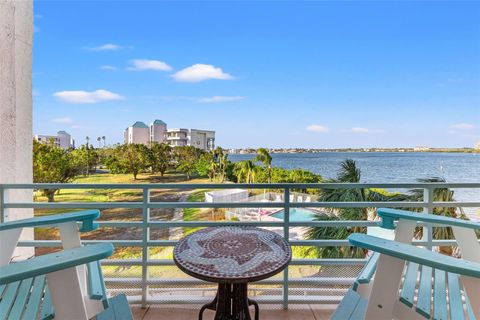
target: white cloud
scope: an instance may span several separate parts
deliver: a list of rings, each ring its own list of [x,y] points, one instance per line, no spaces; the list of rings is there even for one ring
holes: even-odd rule
[[[109,65],[103,65],[99,68],[102,70],[109,71],[116,71],[117,69],[117,67]]]
[[[69,117],[59,117],[61,118],[56,118],[52,119],[52,122],[57,123],[65,124],[69,124],[73,123],[73,119]]]
[[[156,60],[137,59],[130,62],[133,66],[128,68],[127,69],[127,70],[134,71],[155,70],[153,71],[170,71],[174,69],[166,63],[162,61]]]
[[[96,103],[104,101],[108,101],[123,100],[124,97],[116,93],[111,92],[103,89],[99,89],[91,92],[85,91],[62,91],[52,94],[59,99],[65,102],[70,103],[83,104]]]
[[[172,75],[175,81],[182,82],[199,82],[212,79],[223,80],[229,80],[234,78],[231,75],[223,71],[221,68],[206,64],[195,64],[179,71]]]
[[[315,132],[319,132],[324,133],[329,131],[329,128],[325,126],[317,124],[313,124],[306,127],[307,132],[308,131]]]
[[[122,49],[123,47],[119,45],[109,43],[107,44],[106,44],[94,47],[88,47],[85,49],[92,51],[113,51]]]
[[[245,97],[239,96],[214,96],[210,97],[199,98],[197,101],[197,102],[202,103],[217,103],[228,102],[237,101],[245,99]]]
[[[362,127],[353,127],[352,129],[351,127],[351,132],[358,133],[367,133],[372,132],[372,130],[368,128]]]
[[[465,123],[458,123],[450,126],[450,129],[457,130],[470,130],[475,129],[475,126],[471,124]]]

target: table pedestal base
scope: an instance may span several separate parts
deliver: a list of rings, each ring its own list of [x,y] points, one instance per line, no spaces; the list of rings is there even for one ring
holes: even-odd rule
[[[255,320],[259,320],[259,309],[258,305],[255,301],[248,298],[247,287],[247,283],[237,284],[220,283],[218,286],[218,290],[216,296],[213,301],[203,306],[200,311],[199,316],[199,320],[202,320],[205,309],[208,309],[216,311],[214,320],[251,320],[249,310],[249,306],[253,305],[255,309]]]

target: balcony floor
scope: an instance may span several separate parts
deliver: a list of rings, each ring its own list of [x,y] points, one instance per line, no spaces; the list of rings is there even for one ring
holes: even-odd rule
[[[292,305],[289,310],[283,310],[281,306],[269,305],[260,305],[260,320],[328,320],[337,305]],[[164,306],[156,305],[149,306],[145,309],[141,309],[140,306],[133,305],[132,308],[133,315],[135,320],[154,320],[158,319],[179,320],[185,320],[198,319],[198,312],[201,306],[197,305]],[[204,320],[213,320],[214,316],[214,312],[210,310],[206,310],[204,314]],[[253,319],[253,308],[251,308],[251,315]]]

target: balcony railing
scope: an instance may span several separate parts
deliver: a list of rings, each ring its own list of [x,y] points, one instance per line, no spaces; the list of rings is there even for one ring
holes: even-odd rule
[[[128,292],[130,303],[153,304],[205,303],[210,300],[216,288],[212,285],[186,276],[176,269],[172,259],[159,259],[151,257],[150,250],[160,247],[173,247],[177,241],[172,239],[152,239],[151,232],[158,229],[205,227],[229,225],[243,225],[282,228],[284,236],[292,246],[319,247],[348,246],[348,240],[320,240],[290,239],[289,232],[294,227],[326,226],[331,227],[376,226],[374,221],[290,221],[290,208],[376,208],[381,207],[404,208],[422,208],[424,213],[431,213],[435,207],[480,207],[480,198],[473,202],[433,202],[433,191],[438,188],[456,188],[463,189],[480,188],[480,183],[355,183],[283,184],[272,184],[0,184],[0,219],[4,221],[10,209],[21,208],[46,209],[109,209],[113,208],[134,209],[141,209],[141,218],[136,221],[99,221],[100,228],[122,228],[128,230],[141,230],[141,236],[136,239],[123,238],[111,240],[101,239],[85,240],[86,243],[111,242],[118,248],[131,247],[141,248],[140,258],[122,259],[109,259],[102,262],[105,267],[118,267],[119,276],[115,276],[115,271],[107,273],[106,283],[109,290]],[[351,284],[366,259],[318,259],[294,258],[282,275],[253,284],[250,289],[257,301],[265,303],[280,303],[287,307],[289,303],[338,303],[347,289]],[[290,195],[293,189],[346,189],[369,188],[402,189],[423,189],[423,201],[413,202],[290,202]],[[160,208],[279,208],[284,210],[284,221],[163,221],[151,219],[150,210]],[[282,202],[240,202],[218,203],[194,202],[152,202],[151,192],[155,190],[229,189],[233,188],[279,190],[283,193]],[[16,202],[9,200],[9,193],[19,189],[35,190],[40,189],[77,189],[112,190],[129,189],[136,190],[141,196],[141,201],[129,202]],[[432,225],[424,225],[424,238],[414,243],[429,247],[443,245],[455,245],[455,240],[432,240]],[[36,247],[58,247],[61,242],[57,240],[33,240],[20,242],[19,246]],[[164,277],[154,276],[154,268],[170,268],[170,276]],[[305,277],[299,275],[301,268],[312,267],[315,272]],[[137,268],[135,272],[122,276],[122,269]],[[323,274],[319,269],[331,266],[331,274]]]

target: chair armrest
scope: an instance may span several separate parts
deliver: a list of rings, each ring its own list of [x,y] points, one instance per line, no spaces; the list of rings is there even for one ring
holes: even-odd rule
[[[377,266],[380,255],[379,253],[375,252],[370,258],[367,262],[362,270],[358,276],[356,280],[357,282],[362,284],[369,283],[373,277],[374,274]]]
[[[453,226],[474,229],[480,229],[480,223],[472,222],[473,221],[459,219],[437,215],[429,214],[421,214],[409,211],[395,209],[385,208],[378,208],[377,215],[382,218],[379,224],[382,228],[391,229],[395,229],[395,225],[394,222],[400,219],[419,221],[421,222],[430,223],[437,225]]]
[[[454,258],[411,245],[358,233],[353,233],[348,239],[351,245],[367,249],[396,258],[407,261],[414,262],[418,264],[427,266],[462,275],[480,278],[480,263],[472,262],[467,260]]]
[[[11,221],[0,224],[0,231],[29,227],[50,226],[72,221],[83,222],[79,232],[86,232],[94,230],[98,228],[98,224],[94,223],[94,220],[98,218],[100,214],[99,210],[85,210],[83,211],[57,214],[39,217]]]
[[[13,282],[66,269],[98,260],[109,257],[113,252],[113,245],[110,243],[100,243],[66,250],[36,257],[30,259],[0,267],[0,285],[2,285]]]

